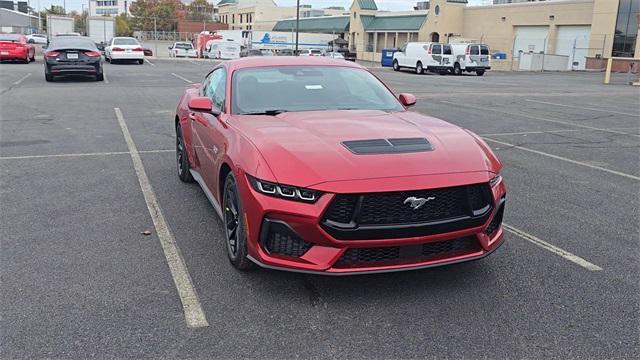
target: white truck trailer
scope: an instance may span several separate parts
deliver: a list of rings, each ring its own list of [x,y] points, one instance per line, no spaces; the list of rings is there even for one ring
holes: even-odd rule
[[[51,15],[47,15],[47,34],[49,39],[59,34],[70,33],[74,33],[74,19],[70,17]]]
[[[295,32],[254,31],[230,30],[216,31],[216,34],[221,35],[225,40],[230,39],[242,44],[243,46],[261,50],[266,49],[276,50],[283,49],[295,49]],[[314,33],[299,33],[298,49],[328,49],[329,43],[337,37],[337,35]]]
[[[87,17],[87,33],[88,37],[92,39],[96,43],[106,43],[114,37],[115,31],[115,23],[114,18],[108,17]]]

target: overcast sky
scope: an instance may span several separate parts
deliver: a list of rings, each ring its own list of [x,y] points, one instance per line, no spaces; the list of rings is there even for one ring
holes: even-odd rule
[[[417,1],[418,0],[376,0],[379,10],[393,10],[397,11],[404,10],[411,10]],[[310,4],[316,8],[322,8],[330,6],[342,6],[347,9],[351,4],[353,0],[301,0],[301,4]],[[63,0],[29,0],[31,6],[35,8],[42,7],[49,7],[51,4],[63,6]],[[83,3],[87,8],[88,0],[66,0],[66,7],[68,11],[76,10],[80,11]],[[296,4],[296,0],[275,0],[278,5],[283,6],[293,6]],[[470,3],[475,4],[481,3],[483,0],[469,0]],[[220,0],[210,0],[209,2],[216,3]]]

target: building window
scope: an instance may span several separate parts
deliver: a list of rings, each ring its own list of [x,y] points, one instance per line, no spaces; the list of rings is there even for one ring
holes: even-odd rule
[[[438,16],[440,13],[440,6],[438,5],[436,5],[434,9],[435,16]]]
[[[232,19],[231,21],[234,25],[235,23],[235,14],[232,14],[232,18],[230,19]]]
[[[640,0],[620,0],[618,10],[617,19],[613,42],[612,57],[634,57],[636,40],[638,28],[637,18],[640,13]]]

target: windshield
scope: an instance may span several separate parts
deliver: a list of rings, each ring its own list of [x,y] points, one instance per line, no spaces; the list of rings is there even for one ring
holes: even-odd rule
[[[114,39],[113,44],[116,45],[138,45],[138,41],[132,38],[116,38],[118,39]]]
[[[346,67],[318,66],[281,66],[240,69],[234,72],[232,84],[232,113],[237,114],[246,114],[272,112],[328,110],[359,110],[364,109],[390,111],[398,111],[403,109],[395,97],[384,85],[366,70]]]
[[[97,50],[96,44],[91,39],[84,37],[57,37],[52,40],[48,48],[48,50],[75,49],[93,50]]]

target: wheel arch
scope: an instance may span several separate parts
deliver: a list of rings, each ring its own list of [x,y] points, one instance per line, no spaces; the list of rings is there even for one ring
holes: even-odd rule
[[[226,162],[223,162],[220,168],[218,176],[218,200],[221,205],[223,200],[222,198],[224,190],[225,182],[226,178],[228,175],[232,170],[231,166]]]

